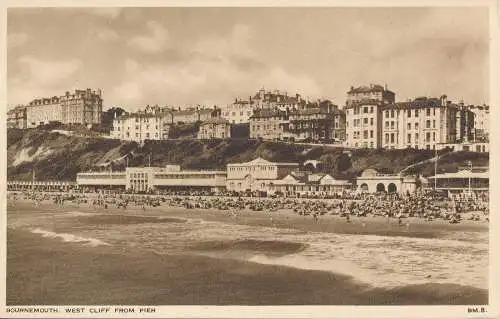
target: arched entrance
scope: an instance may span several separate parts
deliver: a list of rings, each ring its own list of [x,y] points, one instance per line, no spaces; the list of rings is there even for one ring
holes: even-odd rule
[[[387,191],[385,189],[385,185],[382,183],[378,183],[376,186],[376,192],[383,192]]]
[[[391,193],[396,193],[397,191],[397,187],[394,183],[390,183],[388,186],[388,192]]]
[[[360,188],[362,192],[368,192],[368,185],[365,183],[364,183],[360,185]]]

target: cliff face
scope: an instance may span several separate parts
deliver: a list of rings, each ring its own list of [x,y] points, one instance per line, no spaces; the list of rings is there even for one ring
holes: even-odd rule
[[[179,164],[185,169],[224,169],[228,162],[243,162],[259,157],[272,161],[296,162],[301,163],[309,159],[322,161],[325,170],[339,178],[352,178],[368,167],[387,173],[397,173],[410,165],[419,162],[423,163],[407,170],[407,173],[422,173],[426,176],[434,174],[434,164],[428,160],[434,156],[434,151],[414,150],[352,150],[350,155],[344,153],[344,149],[319,146],[298,145],[252,140],[226,140],[204,141],[185,139],[181,140],[149,141],[142,147],[136,143],[109,139],[69,136],[61,133],[39,130],[24,130],[8,129],[7,144],[8,179],[31,180],[32,169],[36,168],[36,180],[75,180],[77,172],[111,166],[113,170],[123,169],[128,157],[128,166],[148,165],[150,160],[152,166],[163,166],[169,164]],[[446,156],[439,161],[439,171],[455,171],[468,160],[472,161],[474,166],[488,166],[489,154],[479,154],[467,152],[460,152]]]

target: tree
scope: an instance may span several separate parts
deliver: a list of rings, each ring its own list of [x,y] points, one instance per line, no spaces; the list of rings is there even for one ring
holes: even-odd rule
[[[119,107],[112,107],[102,113],[102,121],[101,121],[104,126],[112,126],[113,122],[114,117],[115,119],[115,113],[117,117],[123,115],[125,112],[125,110]]]

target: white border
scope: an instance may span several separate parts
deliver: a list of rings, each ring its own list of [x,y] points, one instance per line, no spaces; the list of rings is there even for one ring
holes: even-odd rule
[[[3,257],[0,262],[0,280],[3,284],[0,294],[0,317],[17,317],[21,318],[44,317],[58,318],[67,317],[83,318],[94,317],[119,317],[176,318],[180,317],[191,318],[203,317],[208,318],[254,318],[258,317],[273,318],[427,318],[495,318],[499,316],[498,302],[500,298],[498,291],[500,281],[498,260],[500,260],[500,234],[498,230],[499,223],[500,197],[495,195],[500,189],[500,164],[496,164],[497,154],[500,154],[500,127],[495,127],[493,119],[500,118],[500,46],[499,42],[500,14],[499,0],[393,0],[389,1],[365,0],[319,0],[315,1],[283,0],[268,1],[264,0],[202,0],[192,1],[172,0],[168,1],[156,0],[117,0],[38,0],[8,0],[0,9],[0,47],[0,72],[3,76],[0,82],[0,104],[6,108],[6,28],[7,24],[6,7],[50,7],[54,6],[99,7],[115,6],[130,7],[180,6],[191,7],[199,6],[204,7],[307,7],[311,6],[320,7],[417,7],[488,6],[490,10],[490,114],[491,118],[490,159],[490,192],[491,196],[490,231],[490,287],[489,291],[490,301],[487,314],[467,314],[467,306],[269,306],[263,307],[249,306],[167,306],[153,307],[158,311],[154,314],[128,314],[120,315],[112,313],[98,315],[89,313],[90,306],[85,306],[87,313],[67,315],[63,313],[34,315],[26,313],[6,313],[5,302],[6,254],[6,198],[5,193],[6,169],[0,173],[1,179],[0,204],[3,209],[0,219],[0,224],[4,227],[0,233],[0,256]],[[0,147],[3,151],[0,158],[1,167],[6,167],[6,134],[0,134]],[[5,108],[1,113],[0,130],[6,132]],[[68,307],[56,306],[60,309]]]

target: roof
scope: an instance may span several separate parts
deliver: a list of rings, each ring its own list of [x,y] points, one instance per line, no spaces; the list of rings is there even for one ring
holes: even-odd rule
[[[367,86],[361,86],[356,88],[352,87],[351,88],[348,92],[348,94],[355,93],[362,93],[381,92],[386,91],[394,94],[394,92],[387,90],[382,86],[377,84],[373,85],[374,84]]]
[[[230,122],[228,120],[220,118],[212,118],[207,120],[206,120],[201,123],[200,125],[211,124],[230,124]]]
[[[489,179],[489,173],[488,171],[484,172],[471,172],[468,170],[462,170],[455,173],[450,173],[436,174],[438,175],[428,177],[427,179],[438,179],[457,178],[476,178]]]
[[[286,111],[283,111],[276,109],[265,108],[263,109],[254,110],[254,114],[249,118],[262,118],[271,117],[282,116],[286,116]]]
[[[243,163],[230,163],[226,164],[229,166],[233,166],[235,165],[239,166],[243,164],[248,165],[269,165],[288,166],[298,166],[298,163],[275,162],[272,162],[264,159],[260,157],[257,158],[249,162]]]
[[[412,100],[414,101],[401,102],[385,105],[382,107],[385,109],[389,109],[393,108],[400,109],[425,108],[434,107],[439,107],[443,106],[440,99],[438,98],[433,98],[422,97]]]

